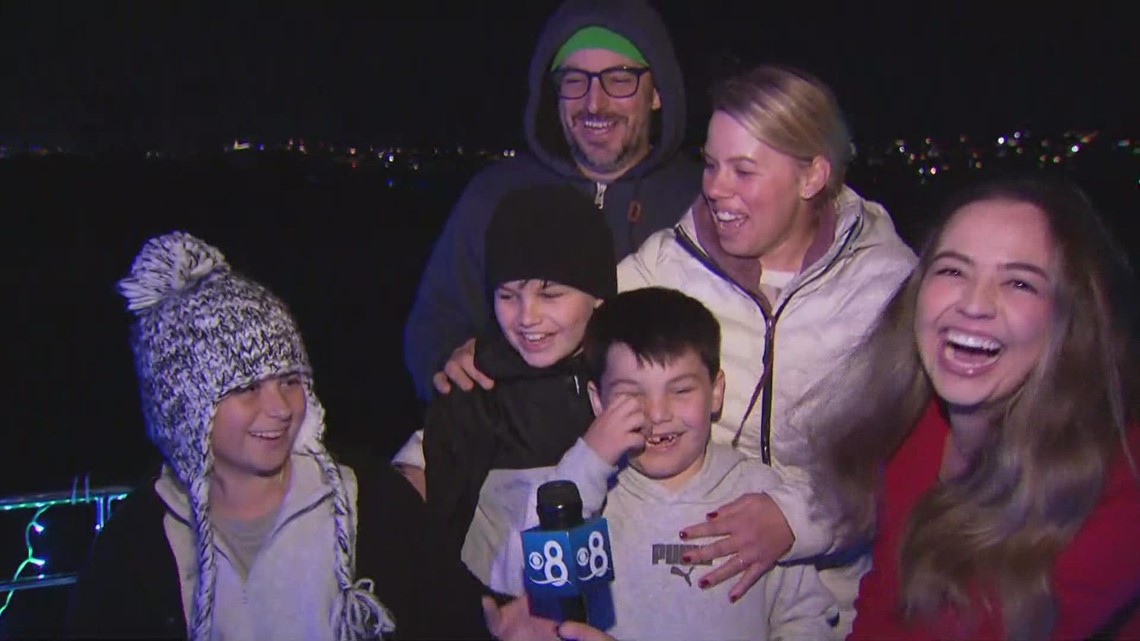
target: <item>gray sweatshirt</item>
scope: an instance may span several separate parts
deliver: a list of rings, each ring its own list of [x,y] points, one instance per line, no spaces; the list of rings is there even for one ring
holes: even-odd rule
[[[748,458],[724,445],[710,444],[701,469],[684,487],[674,493],[629,466],[618,472],[615,486],[606,493],[607,482],[616,469],[602,462],[581,439],[561,461],[537,482],[567,478],[579,485],[587,517],[601,513],[609,522],[615,578],[612,588],[616,624],[605,631],[620,640],[752,640],[829,639],[834,634],[828,620],[837,614],[834,598],[821,583],[813,565],[776,566],[733,605],[728,598],[734,579],[703,591],[697,584],[699,577],[714,569],[712,565],[691,566],[680,564],[681,554],[697,545],[682,542],[678,535],[683,527],[704,521],[706,514],[746,493],[766,491],[782,482],[776,473],[763,463]],[[492,587],[513,594],[521,593],[523,564],[520,535],[514,530],[491,571]],[[521,528],[536,526],[534,486]]]

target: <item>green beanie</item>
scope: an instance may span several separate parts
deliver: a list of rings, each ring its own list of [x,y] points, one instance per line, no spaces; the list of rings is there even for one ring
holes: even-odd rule
[[[550,69],[554,70],[570,55],[580,50],[587,49],[605,49],[624,56],[644,65],[648,65],[643,55],[631,41],[617,33],[604,27],[596,26],[590,26],[581,29],[574,33],[558,50],[554,56]]]

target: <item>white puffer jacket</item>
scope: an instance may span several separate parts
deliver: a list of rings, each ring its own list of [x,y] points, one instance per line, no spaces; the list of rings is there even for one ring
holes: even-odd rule
[[[785,479],[784,485],[768,493],[783,510],[796,539],[785,560],[810,558],[830,551],[835,538],[827,526],[812,521],[808,507],[810,489],[804,468],[810,455],[805,431],[792,429],[787,421],[790,408],[861,339],[890,297],[910,273],[917,259],[897,234],[886,209],[845,187],[837,198],[831,244],[825,251],[817,238],[822,254],[790,281],[771,304],[757,293],[758,283],[744,288],[728,275],[729,269],[711,257],[724,254],[708,244],[717,242],[714,234],[700,242],[694,215],[709,215],[703,207],[692,207],[674,228],[657,232],[617,267],[620,291],[649,286],[675,287],[702,302],[717,316],[722,328],[721,364],[727,380],[723,411],[712,431],[712,441],[731,444],[747,455],[768,461]],[[848,625],[859,578],[869,565],[866,559],[850,566],[824,572],[820,578],[835,593]],[[810,410],[797,414],[796,424],[810,426]],[[773,359],[771,375],[765,379],[765,361]]]

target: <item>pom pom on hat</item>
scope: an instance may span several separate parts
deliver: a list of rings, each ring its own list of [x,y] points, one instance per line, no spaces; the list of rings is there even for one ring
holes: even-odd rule
[[[151,307],[166,297],[183,291],[214,270],[228,270],[229,266],[219,250],[195,237],[183,232],[175,232],[148,240],[132,264],[130,275],[119,282],[120,291],[128,301],[128,309],[135,312]]]

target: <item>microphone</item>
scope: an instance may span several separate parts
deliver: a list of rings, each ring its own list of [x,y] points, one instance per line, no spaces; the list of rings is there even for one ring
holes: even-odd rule
[[[524,586],[531,600],[533,613],[562,621],[588,622],[588,602],[590,594],[613,581],[612,557],[606,520],[598,517],[585,521],[582,515],[582,500],[575,484],[567,480],[547,482],[538,488],[537,499],[538,526],[521,533],[525,566]]]

